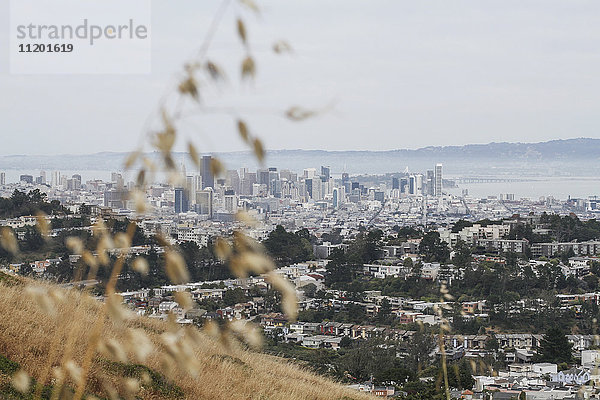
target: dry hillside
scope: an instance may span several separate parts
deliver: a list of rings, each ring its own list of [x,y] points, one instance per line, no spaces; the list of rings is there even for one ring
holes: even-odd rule
[[[102,328],[103,341],[111,351],[100,352],[94,356],[85,392],[104,398],[112,398],[117,391],[120,397],[148,399],[169,399],[173,398],[204,399],[364,399],[370,398],[307,371],[282,359],[253,352],[234,344],[226,347],[195,329],[181,329],[166,322],[155,321],[142,317],[134,317],[117,324],[106,318]],[[94,323],[102,308],[101,303],[75,290],[68,291],[49,286],[40,286],[35,290],[26,287],[23,281],[0,279],[0,382],[2,398],[25,398],[8,394],[10,377],[16,369],[23,369],[36,381],[47,375],[45,392],[49,394],[56,388],[56,377],[61,376],[59,366],[63,365],[66,387],[74,388]],[[145,348],[152,348],[143,366],[130,361]],[[137,329],[153,343],[151,347],[136,336],[131,336],[132,329]]]

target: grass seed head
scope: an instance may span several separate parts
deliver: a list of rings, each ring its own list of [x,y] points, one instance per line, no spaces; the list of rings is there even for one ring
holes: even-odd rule
[[[83,378],[83,372],[82,368],[77,365],[74,360],[69,360],[65,363],[64,367],[67,372],[75,384],[80,384]]]
[[[47,218],[46,214],[40,211],[36,214],[37,225],[36,225],[38,230],[44,239],[46,239],[49,237],[50,229],[50,225],[47,219]]]
[[[282,294],[282,309],[290,321],[295,321],[298,313],[297,300],[296,290],[292,284],[286,279],[279,274],[272,271],[267,276],[268,282],[272,284],[272,286]]]
[[[11,382],[13,387],[19,392],[25,394],[30,390],[31,380],[28,374],[23,370],[19,370],[12,376],[12,380]]]
[[[193,306],[193,301],[192,297],[190,293],[186,291],[179,291],[175,293],[175,301],[179,304],[182,309],[187,310],[192,308]]]
[[[154,346],[152,342],[148,337],[143,330],[139,329],[130,329],[128,332],[127,350],[134,355],[135,359],[139,362],[144,362],[147,358],[154,350]]]
[[[139,273],[144,276],[147,276],[149,271],[149,265],[147,260],[143,257],[140,256],[135,258],[132,264],[132,267],[135,272]]]
[[[172,283],[177,284],[181,284],[186,283],[190,280],[189,272],[185,266],[185,262],[181,254],[175,251],[166,251],[165,255],[166,267],[166,272],[168,277]]]
[[[56,311],[55,306],[53,299],[45,288],[40,286],[28,286],[25,291],[26,294],[33,298],[38,307],[47,315],[54,315]]]
[[[73,236],[69,236],[71,237],[67,237],[65,243],[67,247],[72,253],[77,254],[82,254],[84,249],[84,245],[81,239],[77,237]]]
[[[15,236],[13,230],[8,227],[3,227],[0,231],[0,245],[7,251],[12,254],[17,254],[19,249],[18,246],[18,242]]]

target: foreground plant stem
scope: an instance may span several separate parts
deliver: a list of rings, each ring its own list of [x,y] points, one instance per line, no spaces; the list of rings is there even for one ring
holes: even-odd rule
[[[95,322],[90,335],[90,339],[88,343],[82,364],[82,374],[81,379],[78,383],[76,391],[73,397],[74,400],[80,400],[84,392],[87,380],[87,376],[94,356],[100,340],[104,323],[107,313],[108,301],[105,302]],[[123,249],[112,270],[105,292],[105,298],[107,299],[114,294],[118,277],[123,267],[128,249]],[[126,234],[130,244],[137,227],[135,223],[131,222],[128,226]]]

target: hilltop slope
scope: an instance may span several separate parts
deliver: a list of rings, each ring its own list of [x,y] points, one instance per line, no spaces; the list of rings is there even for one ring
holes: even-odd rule
[[[97,355],[92,364],[86,390],[99,396],[108,396],[107,388],[123,386],[122,376],[138,377],[143,375],[147,379],[137,397],[143,399],[168,399],[173,398],[212,399],[366,399],[370,397],[349,390],[338,384],[304,370],[282,359],[245,350],[235,345],[226,348],[198,331],[191,332],[175,332],[176,327],[144,317],[136,317],[121,324],[106,320],[102,328],[102,338],[124,340],[127,329],[133,327],[142,329],[153,343],[156,349],[165,349],[164,333],[169,331],[176,335],[191,334],[194,338],[194,346],[185,349],[187,354],[193,353],[197,360],[197,376],[193,377],[176,365],[165,365],[165,358],[159,355],[159,351],[152,352],[145,364],[148,368],[120,362],[114,362]],[[0,365],[3,359],[17,363],[33,377],[37,379],[47,367],[49,358],[53,358],[52,367],[59,365],[61,360],[72,359],[80,366],[94,319],[101,310],[102,304],[86,295],[74,290],[67,291],[44,285],[41,290],[53,292],[54,306],[40,304],[39,292],[28,290],[22,282],[4,282],[0,279]],[[0,367],[0,386],[6,389],[9,376]],[[50,314],[43,312],[42,308],[50,309]],[[1,398],[9,397],[4,393],[0,393]],[[164,378],[164,373],[169,374],[169,379]]]

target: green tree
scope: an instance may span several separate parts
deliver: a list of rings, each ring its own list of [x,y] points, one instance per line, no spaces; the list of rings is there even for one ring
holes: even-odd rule
[[[313,298],[315,295],[317,291],[317,286],[311,282],[300,289],[304,292],[305,296]]]
[[[540,348],[537,357],[537,361],[542,362],[547,362],[559,364],[563,362],[568,363],[572,361],[572,344],[568,342],[568,340],[564,332],[560,328],[554,327],[549,329],[548,329],[540,343]]]
[[[448,382],[449,386],[454,388],[461,389],[470,389],[475,385],[475,381],[472,375],[472,371],[470,365],[464,359],[460,362],[455,364],[448,365],[447,369],[448,373]],[[440,366],[440,373],[442,372]]]
[[[306,261],[313,258],[313,252],[311,243],[307,237],[309,231],[303,230],[296,232],[298,233],[287,232],[283,226],[279,225],[270,234],[263,243],[268,251],[278,263],[283,265],[291,263]]]
[[[27,227],[24,236],[25,247],[24,245],[25,250],[33,252],[40,250],[44,244],[44,240],[41,235],[39,231],[34,227]]]
[[[472,227],[473,225],[473,223],[469,221],[461,219],[459,219],[453,226],[451,231],[454,233],[456,233],[460,232],[463,228],[468,227]]]
[[[439,233],[435,231],[431,231],[424,235],[419,245],[419,251],[423,256],[424,260],[427,262],[438,262],[442,263],[448,261],[450,253],[446,242],[441,241]]]
[[[236,304],[245,302],[247,299],[244,292],[243,288],[237,288],[228,290],[223,293],[223,303],[227,306],[232,306]]]
[[[465,242],[459,239],[456,244],[454,248],[454,256],[452,259],[453,264],[460,267],[465,267],[471,263],[472,261],[471,249]]]
[[[430,334],[419,330],[415,332],[410,340],[407,350],[406,365],[413,371],[419,372],[428,367],[431,363],[431,354],[435,345],[433,336]]]
[[[377,318],[379,322],[383,323],[388,321],[391,315],[391,305],[388,299],[384,298],[381,302],[379,311],[377,315]]]

